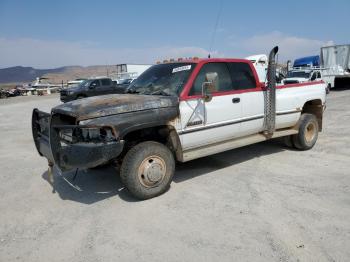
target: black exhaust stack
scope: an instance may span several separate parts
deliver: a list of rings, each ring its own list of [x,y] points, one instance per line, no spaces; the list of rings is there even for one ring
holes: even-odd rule
[[[272,136],[275,130],[276,107],[276,55],[278,51],[278,46],[276,46],[270,51],[269,58],[268,68],[267,75],[267,88],[265,98],[265,117],[264,126],[265,130],[264,134],[270,136]]]

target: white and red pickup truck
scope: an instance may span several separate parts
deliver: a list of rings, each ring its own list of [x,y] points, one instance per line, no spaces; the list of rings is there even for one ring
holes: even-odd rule
[[[306,150],[313,147],[318,137],[318,132],[322,130],[323,112],[325,108],[325,83],[321,81],[275,86],[275,58],[278,48],[276,47],[270,52],[267,85],[258,81],[257,74],[251,62],[243,59],[200,59],[182,60],[154,65],[146,71],[129,86],[127,94],[92,97],[66,103],[53,108],[50,114],[33,109],[32,126],[34,141],[40,155],[45,156],[48,160],[50,168],[54,165],[63,171],[81,168],[90,168],[113,161],[121,164],[120,171],[121,180],[129,191],[138,199],[146,199],[160,195],[168,189],[175,171],[175,161],[183,162],[278,137],[285,137],[287,144],[301,150]]]

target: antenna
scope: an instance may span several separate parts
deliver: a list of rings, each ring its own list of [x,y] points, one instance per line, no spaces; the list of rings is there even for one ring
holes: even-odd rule
[[[218,12],[215,23],[214,29],[211,40],[209,48],[209,52],[208,57],[209,58],[211,57],[210,53],[212,52],[212,48],[214,44],[214,42],[216,35],[218,25],[220,17],[221,17],[221,15],[223,4],[223,0],[220,0],[220,4]]]

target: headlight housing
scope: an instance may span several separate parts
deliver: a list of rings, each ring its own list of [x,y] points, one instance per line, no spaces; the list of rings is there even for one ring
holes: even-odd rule
[[[105,143],[115,141],[117,140],[113,131],[111,127],[100,127],[76,126],[72,127],[68,126],[66,127],[62,127],[59,132],[59,136],[62,142],[67,143],[77,143],[81,142],[86,143]]]

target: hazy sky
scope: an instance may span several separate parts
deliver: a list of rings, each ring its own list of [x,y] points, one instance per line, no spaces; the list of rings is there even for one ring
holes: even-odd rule
[[[50,68],[68,65],[86,65],[132,63],[153,63],[158,60],[175,57],[194,56],[207,57],[221,1],[187,0],[169,1],[165,0],[123,1],[108,1],[104,0],[94,1],[68,1],[64,0],[50,1],[0,0],[0,68],[17,65],[32,66],[39,68]],[[293,59],[301,56],[318,54],[322,45],[350,43],[350,33],[349,20],[350,0],[286,1],[242,1],[222,0],[222,6],[212,51],[212,57],[240,57],[260,53],[267,53],[275,44],[280,46],[279,60]]]

